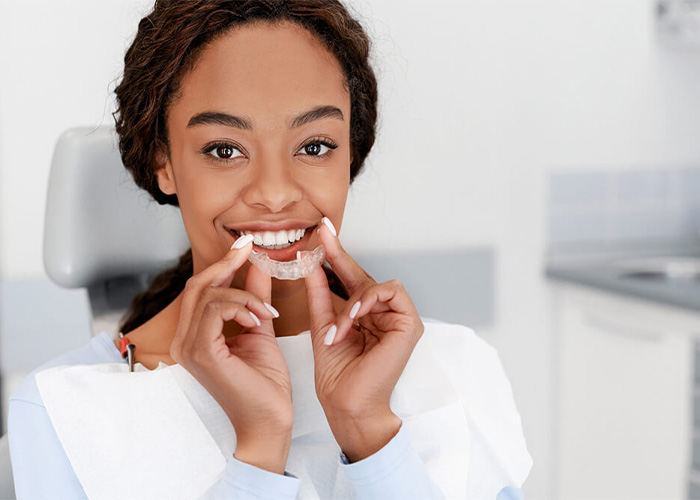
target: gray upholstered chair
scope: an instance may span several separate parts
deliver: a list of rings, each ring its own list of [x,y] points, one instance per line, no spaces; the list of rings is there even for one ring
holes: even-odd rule
[[[15,500],[15,495],[13,478],[9,452],[9,446],[7,437],[7,433],[0,438],[0,499],[5,500]]]
[[[93,335],[103,330],[115,331],[117,321],[128,306],[132,297],[146,286],[156,273],[174,263],[189,244],[178,209],[174,207],[157,205],[146,192],[138,188],[122,164],[113,127],[70,129],[61,135],[55,147],[49,181],[45,219],[44,246],[43,252],[45,269],[52,281],[65,288],[87,288],[93,321]],[[0,499],[15,499],[14,486],[6,434],[0,440]]]
[[[55,148],[50,175],[46,209],[43,256],[46,272],[55,283],[66,288],[87,288],[93,319],[93,334],[102,330],[100,323],[109,324],[125,310],[134,294],[144,288],[156,273],[175,262],[189,244],[178,209],[171,206],[162,206],[153,201],[145,191],[137,187],[123,165],[118,151],[116,135],[112,127],[70,129],[62,134]]]

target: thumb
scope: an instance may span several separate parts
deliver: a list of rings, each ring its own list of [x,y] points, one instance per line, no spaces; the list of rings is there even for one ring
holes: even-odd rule
[[[315,348],[323,343],[325,334],[334,323],[336,319],[335,309],[333,305],[331,293],[325,273],[321,265],[315,271],[305,278],[305,282],[310,319],[310,324],[312,341]]]

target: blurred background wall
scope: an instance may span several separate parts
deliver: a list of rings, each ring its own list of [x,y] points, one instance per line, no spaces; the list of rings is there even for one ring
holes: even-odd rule
[[[677,168],[700,165],[700,51],[662,47],[654,32],[655,3],[649,0],[430,1],[353,0],[349,3],[362,18],[374,40],[381,103],[379,137],[363,173],[352,187],[341,236],[348,249],[357,252],[398,252],[486,248],[494,254],[493,274],[467,286],[493,290],[493,319],[472,327],[497,348],[512,384],[535,465],[524,487],[527,498],[552,498],[556,487],[556,373],[558,361],[550,289],[542,270],[550,240],[550,174],[573,172],[615,173],[651,169],[670,172],[669,187],[677,186]],[[0,2],[0,321],[5,393],[31,368],[90,339],[84,292],[60,290],[48,281],[42,265],[42,240],[46,188],[53,145],[61,132],[70,127],[112,125],[113,91],[121,72],[123,54],[151,1],[62,1]],[[697,217],[677,231],[697,234],[700,222]]]

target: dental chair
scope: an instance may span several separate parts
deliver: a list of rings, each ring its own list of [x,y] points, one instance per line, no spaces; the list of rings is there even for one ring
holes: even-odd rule
[[[54,150],[49,180],[45,218],[43,258],[45,270],[52,281],[63,288],[87,288],[92,319],[92,335],[106,331],[116,338],[119,319],[128,307],[134,295],[146,288],[156,274],[176,263],[179,257],[190,245],[177,207],[159,205],[143,190],[136,186],[130,174],[123,166],[118,149],[116,134],[113,127],[69,129],[61,135]],[[15,499],[7,436],[0,438],[0,499]]]
[[[134,183],[130,173],[124,168],[118,150],[116,133],[112,127],[70,129],[61,135],[55,149],[50,174],[46,209],[43,256],[46,272],[57,285],[67,288],[87,288],[93,323],[93,336],[104,330],[116,333],[113,329],[135,294],[144,289],[158,272],[175,263],[189,244],[177,207],[159,205]]]

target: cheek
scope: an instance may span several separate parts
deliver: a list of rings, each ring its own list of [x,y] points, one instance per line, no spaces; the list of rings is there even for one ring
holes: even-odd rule
[[[199,170],[195,172],[184,172],[179,186],[178,195],[183,220],[191,241],[216,238],[215,234],[216,228],[213,221],[221,214],[230,208],[241,195],[235,187],[241,184],[231,177],[230,172],[226,172],[210,170]]]
[[[312,204],[324,215],[337,222],[341,221],[345,205],[349,187],[349,167],[345,168],[341,167],[329,172],[324,172],[323,175],[319,175],[312,179],[308,179],[305,184],[308,197]]]

